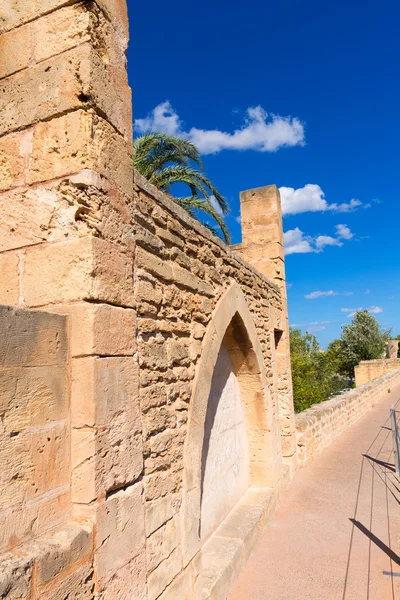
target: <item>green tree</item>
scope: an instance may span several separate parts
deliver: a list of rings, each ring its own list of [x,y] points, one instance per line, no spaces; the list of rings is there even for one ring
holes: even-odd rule
[[[386,342],[390,339],[390,330],[381,330],[377,319],[366,310],[362,310],[356,312],[351,323],[343,326],[341,338],[341,354],[343,370],[350,377],[354,377],[354,368],[360,361],[377,359],[382,357],[385,347]]]
[[[296,412],[304,410],[315,403],[319,403],[327,399],[343,387],[343,379],[337,375],[337,360],[333,358],[332,352],[322,352],[315,336],[307,332],[303,336],[300,329],[296,329],[290,328],[290,347],[294,405]]]
[[[212,217],[221,230],[226,243],[230,243],[230,235],[223,216],[229,212],[229,208],[225,199],[205,174],[203,165],[198,150],[192,142],[180,137],[161,132],[149,132],[135,139],[134,143],[132,160],[134,168],[142,174],[149,182],[170,195],[175,202],[181,206],[194,217],[200,212]],[[172,196],[171,191],[174,184],[185,184],[189,189],[191,195],[181,198]]]

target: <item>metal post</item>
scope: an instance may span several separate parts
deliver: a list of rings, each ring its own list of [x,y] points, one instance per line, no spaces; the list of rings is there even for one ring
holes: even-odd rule
[[[390,411],[391,418],[392,434],[393,440],[394,456],[396,473],[398,477],[400,474],[400,459],[399,438],[399,434],[397,422],[396,417],[396,413],[395,406],[391,404]]]

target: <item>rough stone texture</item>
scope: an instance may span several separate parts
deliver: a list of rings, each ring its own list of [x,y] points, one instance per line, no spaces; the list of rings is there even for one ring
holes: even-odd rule
[[[291,378],[288,317],[286,293],[282,215],[279,191],[275,185],[243,191],[240,196],[242,233],[242,243],[234,247],[246,260],[266,276],[271,278],[279,287],[282,297],[282,314],[275,326],[272,349],[274,378],[274,384],[278,400],[282,441],[282,452],[291,468],[295,468],[296,452],[295,429],[293,417],[292,385]]]
[[[390,372],[353,390],[346,392],[320,404],[315,404],[308,409],[296,415],[297,445],[298,463],[304,467],[313,457],[318,455],[345,431],[349,427],[365,414],[372,406],[395,386],[400,383],[400,368]]]
[[[70,505],[68,498],[69,478],[69,443],[67,379],[67,346],[65,317],[43,313],[37,313],[0,306],[0,328],[2,332],[0,350],[0,470],[1,474],[0,493],[0,549],[4,551],[54,525],[65,517]]]
[[[398,340],[389,340],[386,346],[386,358],[391,359],[396,359],[398,358],[398,354],[400,341]]]
[[[0,556],[0,597],[9,600],[27,600],[39,598],[43,600],[93,600],[93,588],[92,549],[93,545],[92,528],[89,523],[80,523],[72,521],[44,535],[36,537],[35,541],[24,544],[14,551],[6,553]]]
[[[355,368],[355,373],[356,387],[360,387],[366,383],[378,378],[387,373],[400,368],[400,359],[398,359],[396,353],[396,358],[381,359],[366,361],[361,361]]]
[[[287,356],[287,344],[275,349],[275,330],[284,331],[287,318],[282,268],[274,253],[279,235],[279,196],[271,206],[273,225],[262,274],[131,169],[131,99],[126,75],[127,9],[125,0],[68,1],[60,0],[6,0],[0,10],[1,46],[9,54],[23,44],[17,60],[2,59],[0,66],[0,200],[2,211],[0,234],[1,299],[7,303],[59,313],[52,318],[68,330],[68,370],[65,338],[26,322],[26,331],[44,339],[54,354],[30,353],[24,337],[12,332],[6,339],[7,374],[1,379],[5,461],[1,476],[8,482],[0,510],[0,548],[16,547],[10,563],[16,597],[49,600],[83,599],[122,600],[195,597],[202,540],[197,539],[201,517],[201,461],[211,380],[222,341],[226,346],[240,391],[243,412],[233,445],[243,445],[246,431],[248,448],[238,448],[236,456],[243,456],[239,491],[229,483],[232,506],[242,493],[251,494],[256,486],[278,490],[283,477],[282,444],[288,457],[292,440],[289,363],[279,363],[278,355]],[[258,506],[256,518],[246,517],[246,540],[258,531],[262,511]],[[87,536],[80,528],[72,519],[89,521]],[[216,527],[227,513],[209,517]],[[216,444],[205,473],[218,457]],[[50,525],[54,530],[51,539],[42,535]],[[216,443],[220,429],[216,426],[211,439]],[[234,577],[236,563],[226,564]],[[275,282],[264,275],[271,267]],[[21,356],[37,362],[20,364]]]

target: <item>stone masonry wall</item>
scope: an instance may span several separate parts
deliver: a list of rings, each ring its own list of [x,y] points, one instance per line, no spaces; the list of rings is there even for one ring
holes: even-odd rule
[[[361,386],[366,383],[380,377],[384,374],[400,368],[400,359],[393,358],[391,359],[382,359],[366,361],[361,361],[355,368],[355,378],[357,387]]]
[[[0,598],[16,599],[39,598],[45,600],[79,596],[66,595],[80,589],[82,600],[92,599],[92,529],[90,523],[73,522],[70,487],[70,453],[69,370],[67,346],[66,317],[0,306],[0,572]]]
[[[274,419],[279,432],[279,409],[274,388],[273,359],[274,328],[282,326],[285,316],[278,287],[255,271],[174,203],[135,173],[134,212],[134,236],[136,241],[134,286],[137,315],[137,330],[139,370],[139,395],[143,426],[144,470],[143,477],[148,555],[148,599],[154,600],[183,569],[179,513],[182,501],[182,479],[184,463],[184,447],[189,406],[197,363],[202,353],[208,351],[201,344],[217,302],[233,281],[240,285],[255,323],[261,346],[270,389]],[[281,453],[278,439],[277,454]]]
[[[23,550],[25,567],[20,565],[15,554],[3,556],[10,578],[1,581],[3,598],[49,598],[60,583],[57,598],[113,600],[137,600],[178,597],[170,584],[184,581],[185,594],[193,598],[193,565],[186,565],[182,551],[181,513],[184,448],[193,382],[200,357],[209,351],[202,345],[207,328],[213,327],[213,309],[234,282],[240,290],[256,331],[266,388],[253,391],[258,398],[268,398],[270,421],[261,413],[257,419],[264,423],[263,438],[273,440],[270,451],[274,472],[267,484],[273,487],[281,475],[281,431],[287,456],[292,455],[295,437],[287,360],[278,362],[285,350],[276,350],[276,332],[286,332],[287,312],[282,287],[260,273],[131,169],[132,106],[126,71],[128,24],[125,0],[28,0],[2,3],[0,13],[0,303],[68,316],[68,432],[54,440],[60,447],[51,458],[59,466],[51,490],[45,473],[34,469],[47,493],[65,493],[65,505],[57,506],[64,531],[51,519],[24,524],[30,500],[21,509],[21,532],[10,543],[34,544]],[[55,562],[42,578],[35,579],[41,555]],[[32,568],[34,583],[19,593],[17,571],[23,577]],[[263,445],[252,444],[253,456],[265,454]],[[66,572],[72,577],[67,590],[60,584]],[[62,404],[65,389],[54,395]],[[83,567],[78,576],[74,570],[77,564]]]
[[[297,433],[297,450],[299,465],[304,466],[315,456],[319,454],[334,441],[347,429],[360,418],[389,390],[400,383],[400,368],[388,373],[351,391],[346,392],[320,404],[315,404],[308,409],[298,414],[295,418]]]

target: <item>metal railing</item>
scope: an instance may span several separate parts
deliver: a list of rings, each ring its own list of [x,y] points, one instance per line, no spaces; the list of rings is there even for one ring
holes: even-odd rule
[[[396,472],[398,478],[400,475],[400,433],[399,426],[397,422],[395,405],[391,405],[390,409],[391,423],[393,443],[394,457],[394,461]]]

